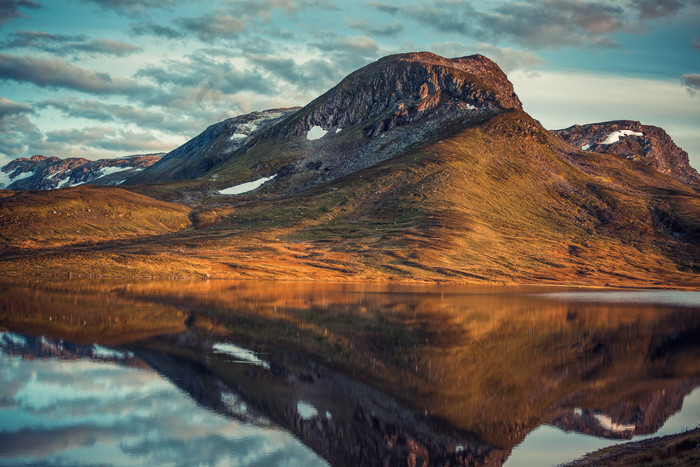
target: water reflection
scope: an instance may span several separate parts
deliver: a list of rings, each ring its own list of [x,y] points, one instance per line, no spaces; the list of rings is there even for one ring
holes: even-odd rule
[[[147,364],[129,352],[75,345],[49,339],[0,332],[0,392],[2,399],[0,410],[0,465],[166,465],[181,466],[204,465],[301,465],[328,465],[287,432],[270,423],[263,424],[244,423],[197,405],[171,382],[149,369]]]
[[[684,397],[700,384],[700,293],[688,292],[613,292],[609,301],[603,300],[607,292],[532,288],[390,286],[375,284],[333,284],[248,282],[144,282],[72,281],[63,283],[5,284],[0,299],[0,322],[9,328],[102,344],[121,344],[120,348],[90,346],[93,358],[136,359],[166,377],[198,403],[250,428],[283,427],[333,465],[423,465],[502,464],[528,434],[545,423],[563,430],[618,440],[655,432],[682,404]],[[168,450],[168,443],[153,442],[143,449]]]

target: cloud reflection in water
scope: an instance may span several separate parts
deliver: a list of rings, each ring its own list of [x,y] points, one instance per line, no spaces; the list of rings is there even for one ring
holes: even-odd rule
[[[0,465],[35,465],[47,462],[53,465],[167,465],[180,466],[203,465],[285,465],[327,465],[324,461],[284,430],[268,429],[244,424],[202,408],[170,382],[151,371],[121,366],[111,362],[89,360],[31,359],[0,352]]]

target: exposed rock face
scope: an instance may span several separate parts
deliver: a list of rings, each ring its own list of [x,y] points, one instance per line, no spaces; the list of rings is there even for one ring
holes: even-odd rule
[[[149,183],[198,178],[228,158],[235,152],[247,144],[253,136],[259,134],[273,124],[297,110],[297,108],[289,109],[272,109],[243,115],[228,119],[210,126],[203,132],[183,145],[167,154],[149,170],[141,174],[136,174],[126,183]]]
[[[434,113],[453,118],[509,108],[522,109],[522,105],[506,76],[495,63],[483,56],[477,55],[453,59],[448,59],[429,53],[410,53],[388,56],[349,75],[338,85],[305,108],[308,113],[300,130],[305,131],[316,125],[325,129],[336,128],[346,128],[363,122],[367,124],[364,132],[367,137],[376,136],[394,127],[414,122]]]
[[[0,169],[0,189],[25,190],[46,190],[74,186],[88,183],[102,185],[120,185],[128,176],[145,169],[160,160],[162,154],[146,154],[113,159],[103,159],[95,161],[79,158],[62,159],[55,157],[47,157],[40,155],[36,155],[29,158],[20,158],[12,161]]]
[[[678,147],[664,130],[656,126],[644,125],[637,121],[622,120],[582,125],[575,125],[565,129],[552,131],[558,136],[581,150],[602,153],[615,153],[632,160],[645,162],[661,172],[697,189],[700,188],[700,176],[696,170],[690,166],[687,152]]]

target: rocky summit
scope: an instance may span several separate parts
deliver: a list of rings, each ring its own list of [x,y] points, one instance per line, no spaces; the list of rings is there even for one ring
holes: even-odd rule
[[[49,270],[56,274],[350,280],[452,281],[476,283],[522,283],[662,287],[700,287],[700,194],[697,189],[697,174],[688,164],[687,155],[660,129],[629,121],[579,126],[551,133],[525,112],[509,80],[495,63],[479,54],[450,60],[427,52],[391,55],[361,68],[304,107],[256,112],[219,122],[140,172],[133,173],[117,188],[78,187],[62,191],[60,199],[1,191],[0,206],[0,259],[7,274],[39,274]],[[69,213],[77,198],[84,205],[91,196],[100,200],[69,224],[62,224],[63,238],[52,226],[53,212]],[[167,206],[168,214],[159,224],[141,228],[145,217]],[[139,219],[131,215],[136,204],[144,206]],[[29,215],[26,206],[37,206]]]
[[[574,125],[565,129],[552,131],[559,137],[582,150],[608,154],[616,154],[634,161],[640,161],[650,165],[660,172],[668,175],[681,182],[700,189],[700,176],[696,170],[690,166],[687,152],[678,147],[664,130],[656,126],[644,125],[637,121],[622,120],[582,125]]]

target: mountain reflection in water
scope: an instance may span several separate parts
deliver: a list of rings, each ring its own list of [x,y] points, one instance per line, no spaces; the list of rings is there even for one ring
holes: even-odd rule
[[[200,406],[216,412],[220,425],[235,424],[235,431],[260,430],[236,439],[257,440],[242,447],[222,434],[188,426],[201,418],[200,408],[163,408],[164,433],[154,427],[146,442],[139,443],[140,455],[175,454],[186,445],[190,462],[215,450],[243,465],[255,465],[263,455],[305,465],[314,457],[284,432],[288,432],[333,465],[501,465],[526,435],[545,423],[567,431],[621,440],[656,432],[700,382],[700,295],[696,292],[642,292],[612,292],[610,302],[604,299],[606,292],[536,288],[202,281],[111,282],[98,280],[0,284],[0,324],[10,330],[2,339],[5,356],[81,358],[82,364],[120,363],[122,371],[138,371],[153,378],[156,395],[167,382],[142,368],[151,368],[188,394]],[[42,420],[38,412],[3,422],[0,465],[20,446],[36,451],[34,459],[52,458],[67,449],[61,430],[85,428],[71,425],[69,401],[64,422]],[[128,465],[135,451],[126,420],[121,431],[111,433],[116,465]],[[106,386],[102,377],[94,379],[91,397],[132,391],[134,385],[121,376]],[[50,381],[53,376],[64,383],[74,372],[57,375],[47,372],[42,392],[59,402],[67,387]],[[13,375],[11,366],[3,365],[3,387],[28,386],[27,375]],[[110,399],[109,406],[138,416],[140,409],[131,405],[139,396]],[[193,436],[172,441],[171,432],[178,424]],[[21,434],[30,428],[44,430],[41,440]],[[11,406],[16,395],[3,388],[4,406]],[[102,426],[99,407],[91,412],[94,428]],[[219,439],[215,446],[198,435]],[[148,383],[138,383],[139,390],[147,391]],[[277,441],[264,441],[267,432]],[[20,435],[24,443],[9,442]]]

